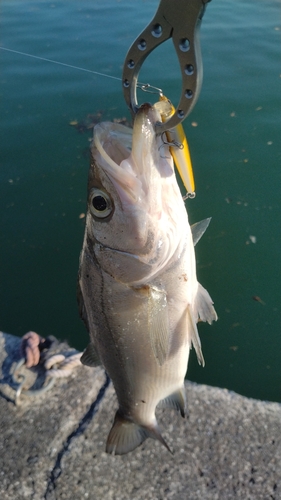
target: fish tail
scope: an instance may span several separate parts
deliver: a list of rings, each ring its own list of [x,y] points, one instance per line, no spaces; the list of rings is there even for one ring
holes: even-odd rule
[[[150,437],[159,441],[164,445],[169,452],[173,454],[171,450],[161,434],[157,424],[145,427],[137,424],[127,418],[118,410],[116,413],[114,422],[108,436],[106,447],[106,453],[117,455],[122,455],[132,451],[144,442],[149,437]]]

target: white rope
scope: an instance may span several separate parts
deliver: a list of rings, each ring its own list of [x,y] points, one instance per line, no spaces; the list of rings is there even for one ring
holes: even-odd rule
[[[67,357],[61,354],[55,355],[46,360],[44,365],[48,376],[58,378],[69,377],[72,373],[73,369],[81,365],[80,359],[83,353],[79,352],[75,354]],[[59,365],[57,366],[54,368],[55,365]]]

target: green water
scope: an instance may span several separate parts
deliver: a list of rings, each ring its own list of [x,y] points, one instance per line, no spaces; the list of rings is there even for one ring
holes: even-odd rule
[[[203,88],[197,105],[185,124],[194,166],[197,196],[186,204],[191,223],[212,215],[212,224],[197,247],[198,276],[213,298],[220,319],[215,325],[199,325],[206,367],[198,367],[193,351],[187,376],[192,380],[231,389],[248,396],[281,401],[280,242],[280,154],[281,150],[280,129],[280,0],[213,0],[207,7],[201,30],[204,71]],[[78,216],[85,211],[88,156],[90,133],[80,133],[68,122],[84,120],[88,114],[102,111],[104,120],[128,115],[118,81],[0,50],[1,134],[0,202],[1,286],[0,329],[20,336],[29,330],[35,330],[43,336],[56,335],[82,350],[88,342],[88,335],[78,317],[76,301],[76,277],[84,223]],[[159,3],[155,0],[81,0],[77,2],[66,0],[2,0],[0,7],[0,45],[11,49],[120,77],[124,57],[130,44],[151,18]],[[140,79],[161,87],[176,104],[180,89],[179,73],[172,44],[167,43],[146,61]]]

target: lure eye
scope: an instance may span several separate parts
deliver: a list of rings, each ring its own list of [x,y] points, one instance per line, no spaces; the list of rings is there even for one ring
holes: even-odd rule
[[[90,194],[90,210],[93,216],[96,218],[102,219],[108,217],[111,213],[113,209],[113,206],[112,201],[108,194],[104,191],[97,188],[93,188]]]

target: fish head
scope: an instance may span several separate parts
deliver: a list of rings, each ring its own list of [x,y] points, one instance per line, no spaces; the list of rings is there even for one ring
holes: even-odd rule
[[[167,259],[167,240],[170,254],[178,241],[169,234],[169,228],[173,227],[173,233],[178,230],[181,217],[186,221],[186,214],[174,173],[174,167],[168,146],[164,144],[161,136],[156,136],[155,123],[162,120],[157,108],[146,103],[139,110],[135,118],[133,130],[116,123],[104,122],[97,125],[94,130],[94,139],[91,153],[92,157],[88,185],[88,208],[86,226],[87,234],[95,243],[95,252],[101,262],[101,255],[110,256],[101,264],[107,266],[114,256],[116,267],[124,266],[124,255],[134,256],[134,262],[138,261],[148,266],[147,272],[150,273],[163,264],[163,254]],[[123,256],[117,255],[119,251]],[[122,259],[122,264],[117,262]]]

